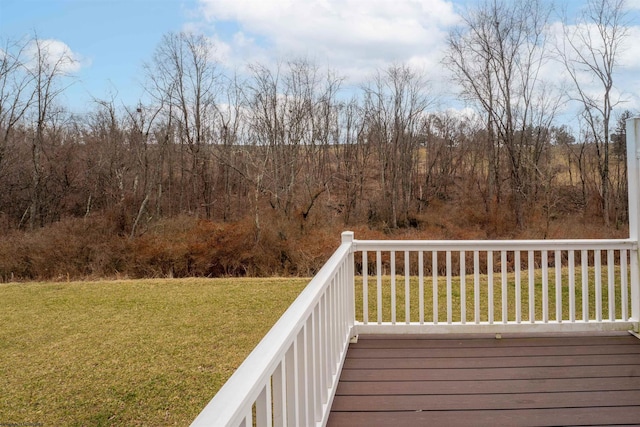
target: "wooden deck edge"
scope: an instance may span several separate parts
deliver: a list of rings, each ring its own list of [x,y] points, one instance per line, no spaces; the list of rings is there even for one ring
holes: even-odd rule
[[[548,333],[592,333],[614,331],[638,331],[638,323],[631,321],[622,321],[584,322],[575,322],[524,323],[494,324],[483,323],[479,324],[444,323],[434,324],[406,324],[396,323],[368,324],[358,323],[354,324],[352,335],[362,335],[375,334],[386,335],[427,334],[431,335],[446,334],[500,334],[523,333],[533,334]]]
[[[633,335],[640,340],[640,335],[630,330],[616,331],[589,331],[567,332],[514,332],[498,334],[492,333],[466,333],[436,334],[404,334],[400,335],[378,334],[362,334],[358,336],[359,342],[366,340],[419,340],[423,339],[434,340],[468,340],[494,338],[499,339],[526,338],[541,338],[586,337],[623,337]]]

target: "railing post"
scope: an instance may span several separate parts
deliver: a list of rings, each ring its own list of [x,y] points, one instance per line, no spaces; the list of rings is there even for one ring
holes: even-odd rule
[[[346,276],[347,274],[346,284],[348,291],[348,313],[346,313],[348,322],[350,338],[354,337],[355,314],[356,310],[355,305],[355,266],[353,242],[354,242],[354,232],[350,231],[344,231],[341,236],[342,244],[348,244],[351,246],[346,261]]]
[[[350,231],[344,231],[346,232],[342,232],[341,237],[342,235],[342,243],[352,243],[354,239],[354,232]]]
[[[640,239],[639,223],[640,217],[640,118],[631,118],[626,120],[626,137],[627,159],[628,181],[628,202],[629,224],[629,238],[637,244]],[[640,278],[638,252],[637,246],[631,251],[630,258],[631,288],[631,319],[637,323],[640,319]]]

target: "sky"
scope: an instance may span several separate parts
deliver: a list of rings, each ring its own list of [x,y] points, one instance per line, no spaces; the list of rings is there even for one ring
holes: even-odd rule
[[[133,106],[145,96],[141,86],[144,81],[143,63],[150,62],[163,35],[168,32],[191,31],[204,34],[215,42],[217,60],[230,70],[240,70],[249,63],[271,64],[279,59],[304,57],[322,67],[330,67],[354,84],[366,81],[378,70],[393,64],[406,63],[424,70],[433,87],[443,90],[451,87],[446,71],[441,64],[447,33],[460,19],[459,14],[467,4],[474,5],[474,0],[94,0],[0,0],[0,40],[15,39],[36,35],[61,51],[67,51],[75,61],[69,71],[74,77],[74,83],[64,93],[63,103],[79,114],[91,108],[92,99],[109,99],[113,97],[123,106]],[[627,0],[630,7],[630,36],[622,58],[624,63],[617,78],[624,93],[627,108],[640,110],[640,0]],[[584,5],[583,1],[568,0],[560,3],[572,16]]]

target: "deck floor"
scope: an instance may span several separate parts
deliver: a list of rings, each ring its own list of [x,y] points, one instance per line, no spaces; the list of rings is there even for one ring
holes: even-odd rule
[[[357,343],[350,345],[328,422],[329,426],[464,426],[627,425],[640,425],[640,340],[627,332],[583,335],[503,335],[500,340],[493,336],[361,336]]]

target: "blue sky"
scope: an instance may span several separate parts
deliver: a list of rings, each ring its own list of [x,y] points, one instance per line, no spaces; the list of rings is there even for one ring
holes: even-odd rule
[[[91,108],[91,97],[105,99],[116,94],[119,105],[133,106],[144,95],[141,86],[144,79],[142,63],[150,60],[164,33],[184,30],[200,32],[210,38],[217,47],[217,59],[229,69],[240,70],[251,61],[272,64],[278,59],[306,57],[323,67],[330,66],[353,83],[365,82],[377,69],[382,69],[392,63],[407,63],[425,70],[434,87],[440,89],[450,86],[446,82],[446,72],[440,62],[448,29],[458,21],[457,13],[465,3],[475,4],[471,0],[306,0],[0,0],[0,40],[28,37],[35,31],[40,39],[55,40],[67,46],[79,64],[73,72],[77,80],[65,93],[63,103],[78,113]],[[640,28],[633,13],[631,40],[625,53],[628,64],[619,79],[630,94],[630,107],[640,109]],[[579,1],[561,2],[573,14],[585,2]],[[628,0],[636,13],[640,8],[640,0]]]
[[[104,98],[117,91],[124,102],[135,102],[143,93],[139,87],[142,80],[142,63],[151,59],[154,49],[165,32],[182,30],[192,10],[196,8],[195,2],[164,0],[0,0],[0,35],[4,38],[9,37],[14,39],[32,35],[36,32],[39,38],[59,40],[67,45],[80,61],[80,67],[74,74],[79,79],[66,93],[69,103],[80,109],[93,97]]]

